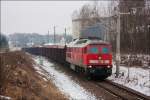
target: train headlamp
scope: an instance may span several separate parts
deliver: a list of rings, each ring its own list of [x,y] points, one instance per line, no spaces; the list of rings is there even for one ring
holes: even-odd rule
[[[107,66],[107,68],[110,68],[112,66]]]
[[[90,68],[92,68],[92,66],[87,66]]]

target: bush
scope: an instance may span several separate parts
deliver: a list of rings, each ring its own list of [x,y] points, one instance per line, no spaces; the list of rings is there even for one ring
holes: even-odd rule
[[[9,46],[8,45],[8,41],[5,35],[4,35],[0,33],[0,51],[7,50],[8,50]]]

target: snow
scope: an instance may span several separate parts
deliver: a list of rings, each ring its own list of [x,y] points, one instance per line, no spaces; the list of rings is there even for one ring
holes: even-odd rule
[[[0,95],[0,100],[11,100],[11,97],[5,96]]]
[[[112,76],[108,78],[108,79],[113,81],[122,85],[130,88],[137,91],[142,93],[148,96],[150,96],[150,69],[145,69],[137,67],[130,67],[124,66],[120,66],[120,74],[118,78],[115,78],[115,75],[116,67],[114,64],[113,68],[113,72]]]
[[[96,40],[84,39],[75,39],[77,40],[71,42],[66,46],[69,47],[83,47],[89,44],[108,44],[108,43],[101,40],[98,40],[94,39]],[[85,43],[85,41],[86,41],[86,42]],[[80,42],[80,43],[79,44],[79,42]]]
[[[48,61],[47,59],[43,58],[40,57],[40,59],[44,60],[43,61],[43,65],[38,66],[40,65],[34,65],[36,70],[38,70],[36,71],[43,75],[44,73],[46,77],[47,75],[47,78],[52,80],[52,81],[60,91],[66,95],[70,100],[95,100],[97,99],[94,95],[87,91],[77,83],[74,81],[68,76],[64,73],[59,71],[60,70],[55,69],[54,65],[55,67],[55,65]],[[39,58],[39,57],[35,57],[37,58],[33,58],[37,64],[39,64],[40,63]],[[43,68],[46,72],[46,73],[42,71]]]
[[[52,45],[56,45],[53,43],[46,43],[43,45],[47,46]]]
[[[20,51],[22,49],[19,47],[10,47],[10,49],[9,47],[10,51]]]
[[[94,95],[87,91],[77,83],[74,81],[68,76],[64,73],[59,71],[60,70],[54,69],[57,67],[54,67],[55,65],[47,60],[47,59],[40,57],[41,60],[42,58],[43,63],[44,64],[39,66],[40,62],[39,57],[34,58],[34,59],[38,65],[35,65],[35,68],[39,74],[47,76],[44,80],[46,81],[49,79],[51,79],[58,89],[67,96],[70,100],[74,99],[92,100],[96,100],[96,98]],[[148,96],[150,96],[150,67],[146,69],[138,67],[132,67],[124,66],[120,66],[120,73],[118,78],[115,77],[116,67],[115,63],[114,65],[113,63],[113,74],[108,79],[112,81],[122,85],[130,88],[144,94]],[[46,73],[42,70],[44,69],[46,72]]]

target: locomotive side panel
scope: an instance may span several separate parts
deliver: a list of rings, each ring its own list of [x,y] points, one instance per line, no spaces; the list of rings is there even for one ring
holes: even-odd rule
[[[82,51],[83,48],[72,47],[68,47],[67,49],[66,56],[66,61],[67,61],[72,64],[79,65],[77,66],[83,67],[83,52],[82,54],[83,49]]]

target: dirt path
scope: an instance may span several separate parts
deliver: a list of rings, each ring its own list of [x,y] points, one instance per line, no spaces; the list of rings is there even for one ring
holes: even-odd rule
[[[33,66],[34,64],[33,60],[31,59],[29,55],[28,55],[23,52],[19,51],[14,51],[16,52],[0,53],[0,95],[7,96],[11,97],[13,100],[66,100],[66,98],[55,86],[51,81],[44,80],[35,70]]]

